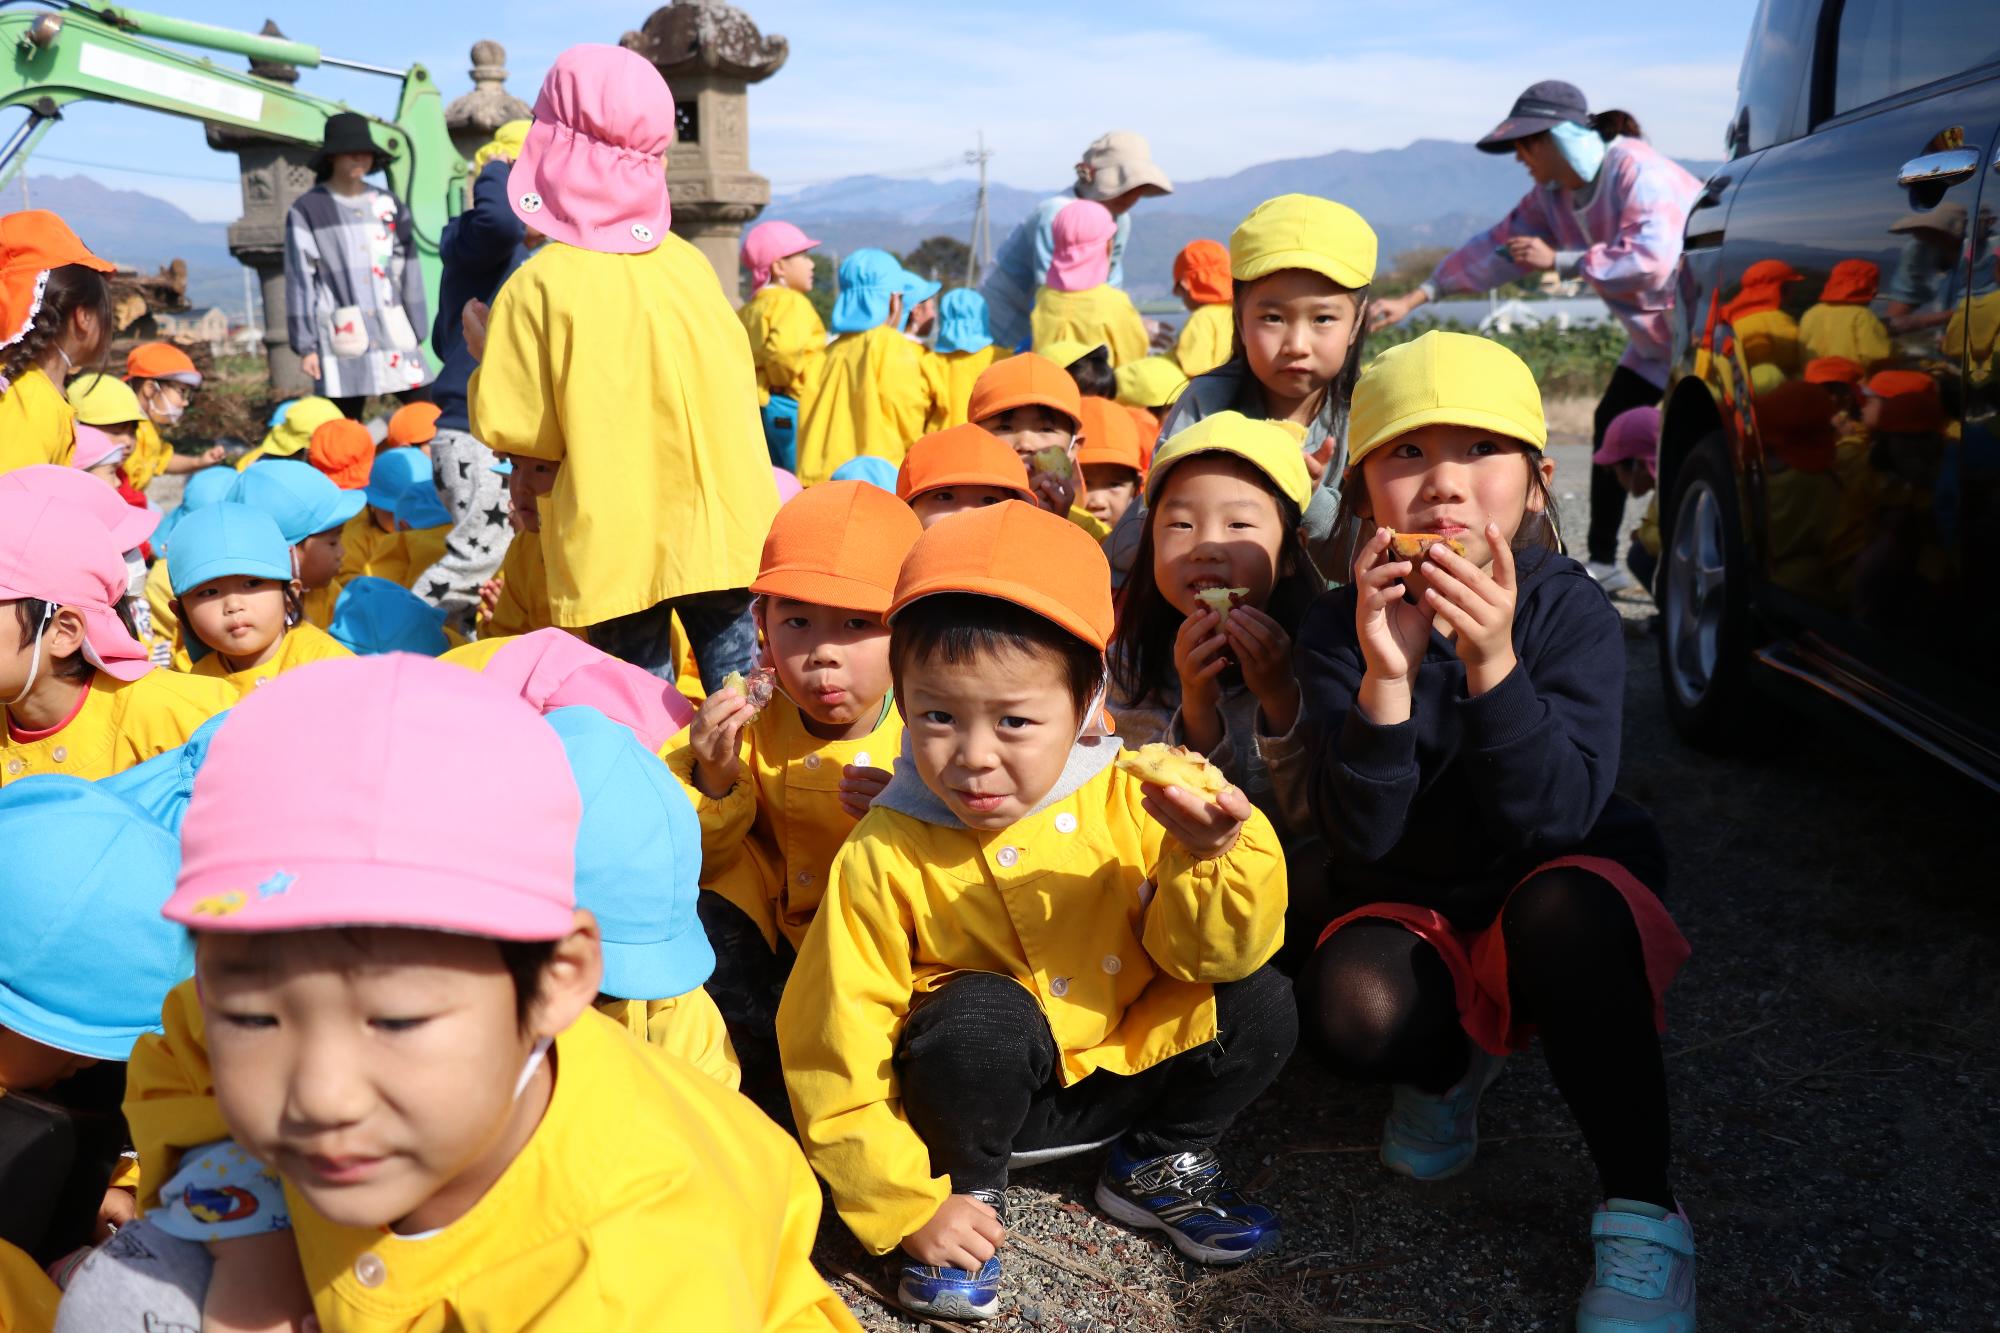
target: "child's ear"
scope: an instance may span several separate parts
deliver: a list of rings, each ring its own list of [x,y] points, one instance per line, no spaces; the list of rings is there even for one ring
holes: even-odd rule
[[[88,634],[82,614],[70,607],[62,606],[57,609],[42,637],[50,662],[71,656],[83,650]]]
[[[571,932],[557,942],[550,957],[541,970],[537,993],[528,1015],[529,1036],[552,1039],[566,1029],[591,1006],[602,986],[603,964],[600,930],[593,913],[579,907],[574,914]]]
[[[1528,489],[1525,508],[1527,513],[1540,513],[1545,510],[1547,497],[1550,493],[1556,465],[1554,460],[1545,456],[1531,458],[1531,467],[1540,477],[1540,485],[1531,484]]]

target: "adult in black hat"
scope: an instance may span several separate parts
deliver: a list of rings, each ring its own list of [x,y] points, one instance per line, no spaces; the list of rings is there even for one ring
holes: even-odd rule
[[[1685,219],[1702,186],[1696,178],[1646,143],[1634,118],[1623,111],[1590,112],[1582,92],[1567,81],[1545,80],[1531,86],[1516,99],[1509,114],[1476,144],[1482,152],[1515,155],[1535,184],[1507,217],[1439,262],[1429,280],[1408,294],[1370,302],[1370,329],[1397,323],[1421,305],[1444,294],[1482,292],[1548,269],[1587,282],[1626,328],[1629,343],[1595,411],[1593,450],[1601,446],[1609,423],[1627,409],[1658,404],[1664,391],[1671,352],[1669,317]],[[1611,467],[1593,467],[1587,567],[1609,592],[1633,582],[1617,558],[1617,539],[1627,496]]]
[[[417,331],[427,327],[425,295],[409,212],[395,196],[365,179],[388,165],[389,156],[375,141],[368,118],[346,111],[327,118],[323,141],[311,160],[318,183],[291,205],[286,224],[287,336],[306,376],[350,417],[358,417],[368,395],[409,395],[429,382],[430,374]]]

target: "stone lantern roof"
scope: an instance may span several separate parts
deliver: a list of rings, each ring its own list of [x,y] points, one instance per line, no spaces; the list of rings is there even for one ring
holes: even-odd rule
[[[619,44],[647,58],[672,82],[677,75],[701,73],[746,83],[757,83],[777,72],[789,56],[789,43],[783,36],[766,36],[745,12],[720,0],[679,0],[655,11],[636,32],[626,32]]]
[[[512,121],[532,118],[532,106],[505,90],[504,82],[508,74],[504,47],[498,42],[483,40],[472,45],[470,77],[474,85],[471,91],[453,100],[444,111],[446,124],[455,143],[466,139],[482,144],[501,126]]]

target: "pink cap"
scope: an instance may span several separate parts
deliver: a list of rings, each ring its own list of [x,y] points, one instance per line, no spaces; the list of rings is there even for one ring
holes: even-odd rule
[[[780,505],[802,492],[802,485],[794,474],[782,468],[773,466],[772,470]]]
[[[740,255],[742,265],[751,271],[754,292],[771,282],[770,266],[778,260],[810,250],[820,245],[821,241],[809,237],[795,225],[781,220],[761,222],[749,231],[742,245]]]
[[[153,534],[163,517],[157,512],[131,505],[101,479],[85,475],[75,468],[51,464],[37,464],[0,475],[0,492],[45,496],[86,510],[107,530],[120,553],[140,548]]]
[[[1059,291],[1081,291],[1108,283],[1111,267],[1110,244],[1117,230],[1116,218],[1101,203],[1080,199],[1065,206],[1054,218],[1051,234],[1053,254],[1045,285]]]
[[[87,470],[116,455],[122,455],[128,447],[126,443],[98,427],[78,422],[74,427],[75,440],[71,464],[74,469]]]
[[[582,44],[565,51],[548,71],[534,108],[534,121],[510,170],[508,184],[511,206],[526,226],[554,240],[599,253],[635,254],[653,251],[667,235],[671,216],[664,157],[674,138],[675,108],[671,92],[655,66],[637,53],[617,46]]]
[[[1606,466],[1632,459],[1641,459],[1651,468],[1655,466],[1661,425],[1661,413],[1657,407],[1645,406],[1629,409],[1619,414],[1607,427],[1602,445],[1592,455],[1592,464]]]
[[[657,752],[692,719],[694,708],[676,688],[645,670],[609,656],[563,629],[545,628],[519,637],[493,653],[481,675],[517,695],[542,714],[565,706],[588,705],[631,731],[648,749]]]
[[[127,591],[128,577],[121,549],[92,512],[47,495],[0,491],[0,601],[33,598],[78,610],[85,620],[85,657],[93,666],[122,681],[136,680],[153,668],[146,650],[123,625],[113,607]],[[116,494],[101,481],[70,470],[69,474],[117,499]]]
[[[398,926],[512,940],[557,939],[570,931],[574,912],[574,850],[582,804],[559,736],[531,710],[495,684],[430,658],[396,653],[326,661],[277,677],[239,703],[211,742],[186,809],[178,885],[162,912],[170,920],[201,930],[255,933],[354,926]]]

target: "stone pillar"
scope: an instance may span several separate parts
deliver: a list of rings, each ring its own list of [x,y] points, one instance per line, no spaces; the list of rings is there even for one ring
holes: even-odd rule
[[[445,119],[452,142],[462,156],[469,160],[477,150],[485,145],[499,127],[512,121],[531,119],[532,107],[506,90],[504,82],[508,74],[505,48],[497,42],[483,39],[473,45],[470,53],[472,65],[469,74],[473,84],[473,90],[452,101],[445,111]]]
[[[721,0],[678,0],[654,12],[637,32],[626,32],[620,43],[651,61],[666,79],[676,99],[676,141],[669,154],[667,172],[673,212],[672,231],[693,243],[710,261],[733,304],[741,304],[738,250],[742,228],[759,214],[770,199],[769,180],[748,169],[747,87],[776,73],[789,55],[785,37],[764,35],[746,14]]]

